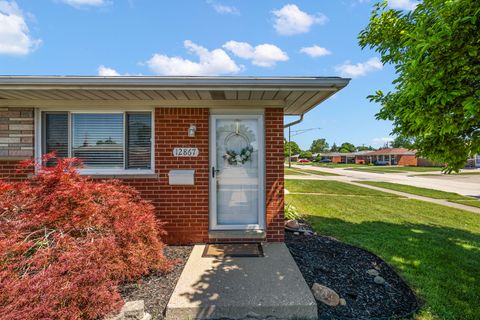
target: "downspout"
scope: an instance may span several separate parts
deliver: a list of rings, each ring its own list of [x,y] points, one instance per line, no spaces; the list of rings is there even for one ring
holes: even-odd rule
[[[304,116],[303,112],[300,116],[300,118],[296,120],[285,125],[284,124],[284,128],[288,128],[288,138],[289,152],[288,163],[289,168],[291,168],[291,130],[291,126],[298,124],[302,122],[304,117]]]

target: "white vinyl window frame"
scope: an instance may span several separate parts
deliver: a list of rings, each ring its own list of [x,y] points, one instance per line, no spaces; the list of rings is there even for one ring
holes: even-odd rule
[[[73,131],[72,122],[72,114],[123,114],[123,152],[124,156],[123,163],[123,169],[93,168],[85,168],[79,169],[79,174],[84,175],[118,176],[121,175],[150,175],[155,173],[155,148],[155,135],[154,137],[155,130],[154,109],[130,109],[132,108],[118,109],[86,108],[80,109],[62,108],[57,107],[53,108],[37,108],[35,114],[35,157],[37,162],[41,161],[43,153],[43,143],[44,139],[43,132],[43,122],[42,115],[46,112],[64,112],[68,113],[68,157],[72,157],[72,135]],[[143,113],[151,113],[151,150],[150,169],[126,169],[126,149],[126,117],[127,113]]]
[[[265,191],[266,179],[265,134],[264,116],[262,112],[257,112],[253,111],[247,112],[237,111],[223,112],[211,112],[209,119],[209,125],[210,129],[209,136],[209,163],[210,167],[209,172],[209,229],[213,231],[242,230],[266,230],[266,212]],[[220,119],[253,119],[258,122],[259,142],[258,146],[259,166],[258,176],[259,186],[258,221],[256,224],[234,224],[230,225],[224,224],[220,225],[218,222],[217,211],[217,188],[216,184],[217,174],[213,177],[212,172],[213,168],[217,168],[216,157],[216,121]]]

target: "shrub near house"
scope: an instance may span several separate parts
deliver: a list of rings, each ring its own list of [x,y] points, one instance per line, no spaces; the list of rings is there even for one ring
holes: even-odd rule
[[[54,159],[56,166],[38,168],[37,175],[22,182],[0,182],[0,319],[97,319],[120,308],[123,303],[116,287],[120,282],[133,280],[150,271],[168,271],[170,264],[163,255],[164,246],[159,237],[162,233],[161,225],[155,219],[152,205],[142,200],[134,189],[115,181],[95,182],[79,175],[75,169],[79,162],[74,159]]]

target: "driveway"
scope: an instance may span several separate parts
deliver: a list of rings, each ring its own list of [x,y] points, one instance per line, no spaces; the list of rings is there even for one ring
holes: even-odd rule
[[[457,193],[466,196],[472,196],[480,198],[480,175],[444,175],[434,172],[430,175],[419,175],[419,173],[406,172],[404,173],[377,173],[356,171],[343,168],[329,168],[305,165],[300,166],[294,165],[294,167],[333,173],[341,176],[322,176],[321,179],[331,180],[348,181],[362,180],[367,181],[381,181],[408,185],[425,188]]]

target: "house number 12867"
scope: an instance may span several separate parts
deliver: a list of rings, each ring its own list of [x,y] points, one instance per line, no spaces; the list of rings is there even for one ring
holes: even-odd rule
[[[173,155],[177,157],[197,157],[199,154],[198,148],[174,148],[173,151]]]

